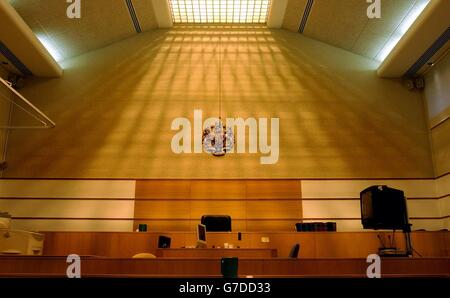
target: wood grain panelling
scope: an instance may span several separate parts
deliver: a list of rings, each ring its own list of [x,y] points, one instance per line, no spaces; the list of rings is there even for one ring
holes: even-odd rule
[[[438,197],[442,197],[448,195],[450,195],[450,173],[447,174],[441,177],[436,180],[436,185],[437,195]]]
[[[250,232],[263,231],[295,231],[295,223],[299,222],[301,220],[271,220],[265,219],[267,220],[247,220],[247,223],[246,230]]]
[[[222,276],[218,259],[188,258],[125,259],[82,256],[82,277],[106,278],[167,277],[177,278],[181,277],[190,278],[218,278]],[[352,277],[365,278],[368,265],[365,257],[359,258],[334,258],[294,259],[282,258],[248,259],[239,259],[239,277],[243,278],[249,276],[265,278],[296,277],[324,277],[333,278]],[[0,277],[41,277],[65,278],[67,268],[66,257],[58,256],[1,256],[0,261],[3,265],[0,269]],[[450,278],[450,258],[396,258],[383,260],[382,277],[431,278]]]
[[[170,249],[157,249],[156,256],[164,258],[200,258],[219,259],[223,257],[236,257],[240,258],[253,259],[265,259],[270,258],[277,257],[277,250],[268,248],[269,249],[259,248],[225,248],[208,248],[204,249],[192,248],[172,248]]]
[[[195,231],[196,224],[191,221],[192,220],[186,219],[179,220],[173,219],[157,219],[153,220],[143,219],[134,219],[134,230],[138,229],[139,224],[147,224],[149,231]]]
[[[147,180],[143,181],[139,179],[136,183],[136,199],[185,199],[189,197],[185,196],[190,193],[190,181],[186,180]]]
[[[2,179],[0,182],[0,197],[16,197],[39,198],[105,198],[109,199],[120,198],[134,198],[135,194],[135,180],[48,180],[44,179],[40,180],[35,179],[23,180],[14,180]]]
[[[287,257],[293,245],[297,243],[301,245],[299,258],[323,258],[327,257],[350,258],[366,258],[369,254],[377,252],[380,245],[377,236],[379,234],[387,236],[393,234],[384,232],[339,232],[335,233],[325,232],[306,232],[302,233],[290,232],[242,232],[242,241],[238,241],[237,231],[230,233],[207,233],[208,246],[222,247],[225,242],[244,248],[269,248],[278,249],[278,257]],[[44,255],[67,255],[73,253],[81,255],[91,255],[128,258],[137,253],[145,252],[156,253],[158,236],[163,235],[171,237],[173,249],[196,244],[196,232],[172,232],[124,233],[54,232],[44,232],[45,236]],[[450,232],[412,232],[412,243],[415,249],[425,257],[444,257],[449,256],[450,240]],[[397,246],[401,248],[405,246],[402,233],[396,233]],[[261,242],[261,237],[268,237],[270,242],[266,243]]]
[[[247,198],[252,199],[264,199],[297,198],[301,198],[301,186],[299,180],[246,180],[246,186]]]
[[[219,201],[213,200],[191,201],[190,218],[194,219],[196,218],[200,219],[202,215],[208,214],[227,215],[231,216],[233,220],[234,219],[246,219],[246,203],[245,199],[238,201],[227,201],[223,200]]]
[[[135,203],[135,218],[145,218],[152,219],[157,218],[180,219],[190,219],[190,201],[186,200],[167,201],[163,200],[145,201],[141,201],[137,200]]]
[[[250,219],[284,219],[282,218],[291,219],[296,219],[301,220],[302,216],[301,200],[295,201],[276,200],[270,201],[247,201],[247,212],[246,216]]]
[[[361,216],[360,205],[359,200],[355,201],[343,200],[345,201],[337,200],[326,201],[324,200],[310,200],[306,201],[303,201],[303,212],[304,218],[345,218],[354,217],[358,218]]]
[[[95,232],[130,232],[133,228],[133,220],[101,219],[44,219],[38,218],[18,219],[14,218],[11,223],[11,228],[16,230],[39,231],[72,231]]]
[[[191,183],[191,189],[190,198],[193,199],[242,199],[246,197],[246,182],[243,180],[192,180]]]
[[[302,217],[300,181],[292,180],[151,180],[136,182],[135,227],[140,223],[147,223],[151,230],[161,229],[168,230],[193,231],[198,223],[202,215],[230,215],[232,219],[232,230],[241,231],[279,230],[292,231],[296,222],[300,221]],[[260,222],[266,219],[270,221]]]
[[[108,218],[112,219],[119,218],[129,218],[133,216],[134,208],[134,202],[131,200],[79,200],[75,199],[69,200],[55,200],[33,199],[4,199],[0,198],[0,210],[6,210],[15,217],[46,217],[69,218]]]
[[[431,136],[434,159],[435,169],[435,173],[437,176],[450,172],[450,121],[448,119],[440,125],[431,130]]]
[[[301,180],[302,198],[358,198],[361,191],[366,188],[373,185],[386,185],[403,190],[407,198],[420,198],[435,197],[435,181],[432,179],[410,179],[406,180],[396,179],[382,179],[378,180],[368,179],[340,180],[325,180],[319,179],[315,180]]]
[[[330,221],[337,222],[338,231],[354,231],[362,229],[360,218],[360,208],[359,197],[360,191],[371,185],[386,185],[403,190],[407,198],[408,210],[413,230],[425,229],[431,231],[439,230],[445,227],[443,220],[439,218],[443,215],[441,209],[442,199],[437,199],[444,194],[443,185],[446,183],[439,183],[443,177],[437,180],[431,179],[361,179],[329,180],[317,179],[301,180],[302,202],[302,207],[303,217],[306,222],[309,218],[313,221]]]

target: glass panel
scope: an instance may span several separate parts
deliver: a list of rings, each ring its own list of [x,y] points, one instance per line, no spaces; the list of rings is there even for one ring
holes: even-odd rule
[[[253,23],[262,24],[266,23],[271,0],[170,0],[172,15],[174,23]]]

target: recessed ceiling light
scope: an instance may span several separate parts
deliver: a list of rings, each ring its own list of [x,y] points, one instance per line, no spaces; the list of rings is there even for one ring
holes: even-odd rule
[[[259,24],[267,22],[267,17],[271,0],[170,0],[173,22],[176,23],[259,23]]]

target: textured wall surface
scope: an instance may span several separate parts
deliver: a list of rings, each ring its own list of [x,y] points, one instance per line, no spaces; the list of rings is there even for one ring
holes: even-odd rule
[[[6,99],[9,98],[9,93],[8,89],[1,84],[0,89],[0,126],[5,126],[9,123],[10,102]],[[6,147],[7,135],[8,131],[4,129],[0,129],[0,162],[4,161],[4,156]],[[7,72],[4,68],[0,66],[0,77],[6,80],[7,76]],[[0,175],[2,175],[4,171],[0,170]]]
[[[8,157],[9,166],[5,177],[90,178],[306,178],[366,177],[370,178],[433,177],[433,172],[426,119],[421,95],[405,89],[400,82],[377,78],[375,71],[377,64],[373,61],[284,30],[229,28],[220,29],[196,27],[187,27],[167,31],[159,30],[139,35],[107,47],[64,61],[65,75],[62,79],[29,81],[22,93],[51,117],[58,124],[55,129],[48,131],[14,131],[11,136]],[[171,149],[171,140],[176,132],[171,130],[171,121],[177,117],[185,117],[193,121],[193,109],[202,109],[204,118],[218,116],[219,80],[219,68],[221,72],[222,117],[280,117],[280,154],[278,163],[273,165],[260,165],[261,153],[230,154],[221,158],[215,158],[207,154],[174,154]],[[22,120],[17,112],[14,121]]]
[[[431,130],[431,137],[436,177],[450,172],[450,93],[450,56],[447,56],[436,65],[431,71],[425,75],[426,85],[424,94],[427,106],[430,130]]]
[[[211,214],[226,214],[232,217],[233,231],[295,231],[295,223],[300,221],[309,222],[336,222],[338,231],[362,231],[359,192],[370,185],[386,185],[403,190],[408,200],[408,213],[413,230],[424,229],[432,231],[448,228],[450,212],[450,174],[438,179],[390,180],[279,180],[187,180],[88,180],[0,180],[0,211],[7,211],[13,216],[12,227],[16,229],[47,231],[132,231],[141,223],[147,224],[149,231],[194,231],[202,215]]]

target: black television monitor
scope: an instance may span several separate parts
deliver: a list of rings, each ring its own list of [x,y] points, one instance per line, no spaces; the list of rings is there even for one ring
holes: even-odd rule
[[[372,229],[376,230],[380,229],[399,230],[404,230],[409,227],[407,211],[406,200],[403,191],[399,190],[383,185],[376,185],[367,188],[360,192],[361,212],[362,226],[363,224],[364,229]]]
[[[201,224],[205,225],[208,232],[231,232],[232,229],[231,224],[231,217],[226,215],[203,215],[201,219]]]

